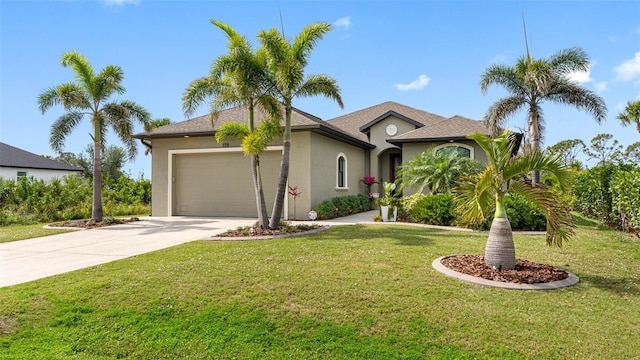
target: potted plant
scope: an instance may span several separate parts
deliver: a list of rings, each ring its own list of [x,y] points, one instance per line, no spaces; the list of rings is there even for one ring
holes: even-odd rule
[[[397,207],[399,199],[395,197],[392,193],[396,188],[396,184],[394,183],[383,182],[382,186],[384,191],[384,196],[377,199],[377,204],[380,209],[380,215],[382,218],[383,222],[395,222],[397,217]]]

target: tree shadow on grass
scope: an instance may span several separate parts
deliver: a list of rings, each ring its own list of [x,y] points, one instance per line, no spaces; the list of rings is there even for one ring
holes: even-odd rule
[[[608,291],[617,295],[624,296],[632,295],[633,296],[640,296],[640,284],[637,280],[629,278],[592,275],[579,275],[580,281],[591,285],[602,290]]]

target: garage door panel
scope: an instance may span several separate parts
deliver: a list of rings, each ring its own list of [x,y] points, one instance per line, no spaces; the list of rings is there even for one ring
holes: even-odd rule
[[[255,198],[249,158],[240,153],[205,153],[201,154],[182,154],[174,155],[173,162],[174,166],[173,201],[173,215],[198,216],[224,216],[253,217],[257,216]],[[276,186],[279,169],[280,151],[271,151],[261,154],[261,168],[267,208],[271,209]]]

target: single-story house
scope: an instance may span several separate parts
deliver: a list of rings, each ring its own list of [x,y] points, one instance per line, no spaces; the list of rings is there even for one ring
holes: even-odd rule
[[[32,177],[46,181],[49,181],[55,178],[61,178],[67,175],[82,174],[82,169],[63,163],[14,147],[4,143],[0,142],[0,177],[6,179],[16,179],[22,177]]]
[[[367,175],[375,176],[378,181],[394,182],[398,165],[429,148],[455,147],[468,157],[486,162],[485,155],[475,142],[465,138],[468,134],[478,131],[489,135],[489,129],[482,122],[455,115],[449,118],[393,102],[386,102],[325,121],[313,115],[294,108],[292,116],[292,140],[288,185],[297,186],[302,195],[296,199],[296,215],[292,214],[294,200],[287,195],[284,218],[306,219],[309,211],[322,201],[336,196],[366,194],[366,188],[361,179]],[[214,135],[220,124],[229,121],[247,122],[247,108],[237,107],[220,112],[215,120],[207,115],[172,124],[133,136],[152,146],[152,214],[156,216],[232,216],[253,217],[257,215],[249,159],[243,153],[239,142],[216,143]],[[270,145],[260,158],[267,207],[271,211],[277,182],[282,149],[281,139]],[[380,185],[374,185],[373,193],[381,192]],[[256,120],[264,115],[256,110]],[[414,192],[410,189],[406,189],[405,196]]]

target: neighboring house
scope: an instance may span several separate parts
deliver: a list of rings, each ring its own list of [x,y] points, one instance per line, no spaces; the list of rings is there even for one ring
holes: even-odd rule
[[[22,177],[32,177],[46,181],[56,178],[62,178],[63,176],[76,174],[81,175],[82,169],[41,156],[31,153],[4,143],[0,142],[0,177],[7,179],[16,179]]]
[[[360,180],[366,175],[375,176],[378,181],[395,181],[397,165],[430,148],[456,147],[467,156],[486,163],[485,155],[473,141],[466,139],[466,135],[476,131],[489,134],[488,128],[481,122],[458,116],[447,118],[393,102],[386,102],[326,121],[294,108],[292,116],[292,143],[288,184],[301,190],[301,196],[296,199],[297,219],[307,218],[307,213],[322,201],[336,196],[364,194],[366,189]],[[243,155],[239,142],[235,141],[220,144],[215,141],[214,135],[220,124],[229,121],[247,122],[247,108],[237,107],[220,112],[215,121],[208,115],[165,126],[133,136],[142,140],[153,140],[152,167],[152,213],[156,216],[233,216],[256,217],[256,208],[249,159]],[[280,141],[272,143],[260,157],[263,181],[268,210],[272,207],[278,176],[282,147]],[[290,217],[293,201],[289,196],[285,206],[285,218]],[[372,191],[380,193],[380,185],[376,185]],[[404,195],[413,193],[413,189],[405,189]],[[264,115],[256,111],[256,119]]]

